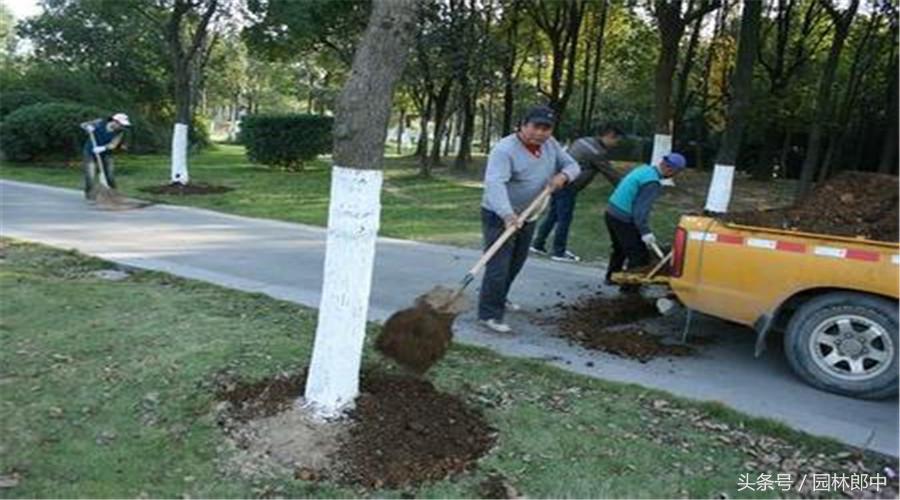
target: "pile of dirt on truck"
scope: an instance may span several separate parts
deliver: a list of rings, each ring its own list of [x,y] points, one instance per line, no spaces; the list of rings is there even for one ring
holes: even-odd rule
[[[858,172],[845,172],[819,185],[808,195],[793,206],[781,209],[735,213],[728,216],[727,220],[732,223],[842,236],[859,237],[879,241],[898,242],[898,177],[882,174]]]

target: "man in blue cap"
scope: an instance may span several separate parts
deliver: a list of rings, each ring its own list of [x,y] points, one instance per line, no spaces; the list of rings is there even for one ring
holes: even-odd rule
[[[685,158],[679,153],[669,153],[655,166],[647,164],[636,167],[623,178],[609,198],[605,219],[612,245],[612,254],[609,261],[606,277],[607,284],[611,283],[610,278],[613,273],[622,271],[626,267],[632,269],[649,264],[650,256],[647,247],[656,244],[656,238],[649,225],[649,216],[653,203],[661,193],[662,181],[673,177],[680,173],[686,166]]]

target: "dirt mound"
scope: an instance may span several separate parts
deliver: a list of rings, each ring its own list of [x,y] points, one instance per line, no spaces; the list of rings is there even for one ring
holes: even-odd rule
[[[587,348],[598,350],[644,362],[659,356],[676,356],[689,355],[693,350],[686,346],[665,344],[656,336],[636,326],[620,327],[642,319],[658,316],[658,313],[653,303],[636,294],[615,298],[593,297],[583,298],[574,304],[556,306],[562,313],[552,321],[558,328],[562,335],[575,341]]]
[[[363,385],[364,391],[357,400],[356,407],[352,414],[357,423],[350,431],[350,439],[341,449],[351,458],[345,477],[353,482],[375,487],[385,486],[395,488],[428,480],[437,480],[464,470],[492,447],[495,439],[493,429],[487,426],[480,414],[452,395],[440,393],[428,381],[380,375],[364,377]]]
[[[222,186],[212,185],[204,183],[193,182],[185,185],[179,183],[175,183],[158,186],[148,186],[139,188],[140,191],[154,194],[173,195],[196,195],[219,194],[232,191],[233,188]]]
[[[643,363],[660,356],[683,356],[690,355],[693,351],[690,347],[682,345],[671,345],[662,343],[659,337],[649,333],[642,329],[629,327],[621,330],[613,329],[607,329],[599,331],[593,331],[584,335],[580,341],[584,346],[620,356],[635,359]]]
[[[439,392],[427,381],[374,372],[362,374],[360,395],[350,416],[348,428],[341,432],[336,452],[328,457],[328,470],[320,470],[307,464],[295,471],[295,478],[307,480],[329,479],[338,482],[363,485],[372,488],[400,488],[431,480],[439,480],[469,467],[492,447],[495,439],[493,430],[486,424],[478,411],[471,409],[455,396]],[[231,384],[217,395],[228,407],[228,414],[235,422],[255,421],[257,429],[270,423],[271,418],[293,411],[293,404],[305,387],[305,374],[278,377],[253,384]],[[221,418],[218,423],[233,437],[238,427]],[[280,419],[279,424],[292,420]]]
[[[845,172],[819,185],[807,196],[795,205],[782,209],[735,213],[729,215],[727,220],[734,223],[842,236],[859,237],[880,241],[898,242],[898,178],[890,175],[856,172]]]

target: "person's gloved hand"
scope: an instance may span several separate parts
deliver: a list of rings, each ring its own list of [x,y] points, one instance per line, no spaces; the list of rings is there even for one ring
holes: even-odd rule
[[[85,124],[83,125],[82,126],[83,130],[87,131],[88,132],[94,132],[95,130],[95,126],[91,124]]]
[[[96,154],[100,154],[106,151],[108,147],[104,146],[95,146],[93,149],[93,153]]]
[[[643,235],[642,234],[641,240],[648,246],[652,246],[656,244],[657,242],[655,235],[652,233],[648,233]]]

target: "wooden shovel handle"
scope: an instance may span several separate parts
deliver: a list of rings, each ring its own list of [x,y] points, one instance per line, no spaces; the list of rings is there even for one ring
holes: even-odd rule
[[[645,279],[649,279],[656,275],[662,267],[670,261],[673,257],[673,253],[669,252],[665,257],[661,259],[659,263],[653,268],[651,270],[645,277]]]
[[[486,250],[482,256],[466,275],[470,276],[475,276],[499,250],[500,248],[520,227],[516,224],[507,228],[493,244]],[[522,213],[518,215],[518,222],[523,225],[533,213],[536,210],[540,207],[547,197],[551,195],[552,191],[549,184],[531,203]]]

